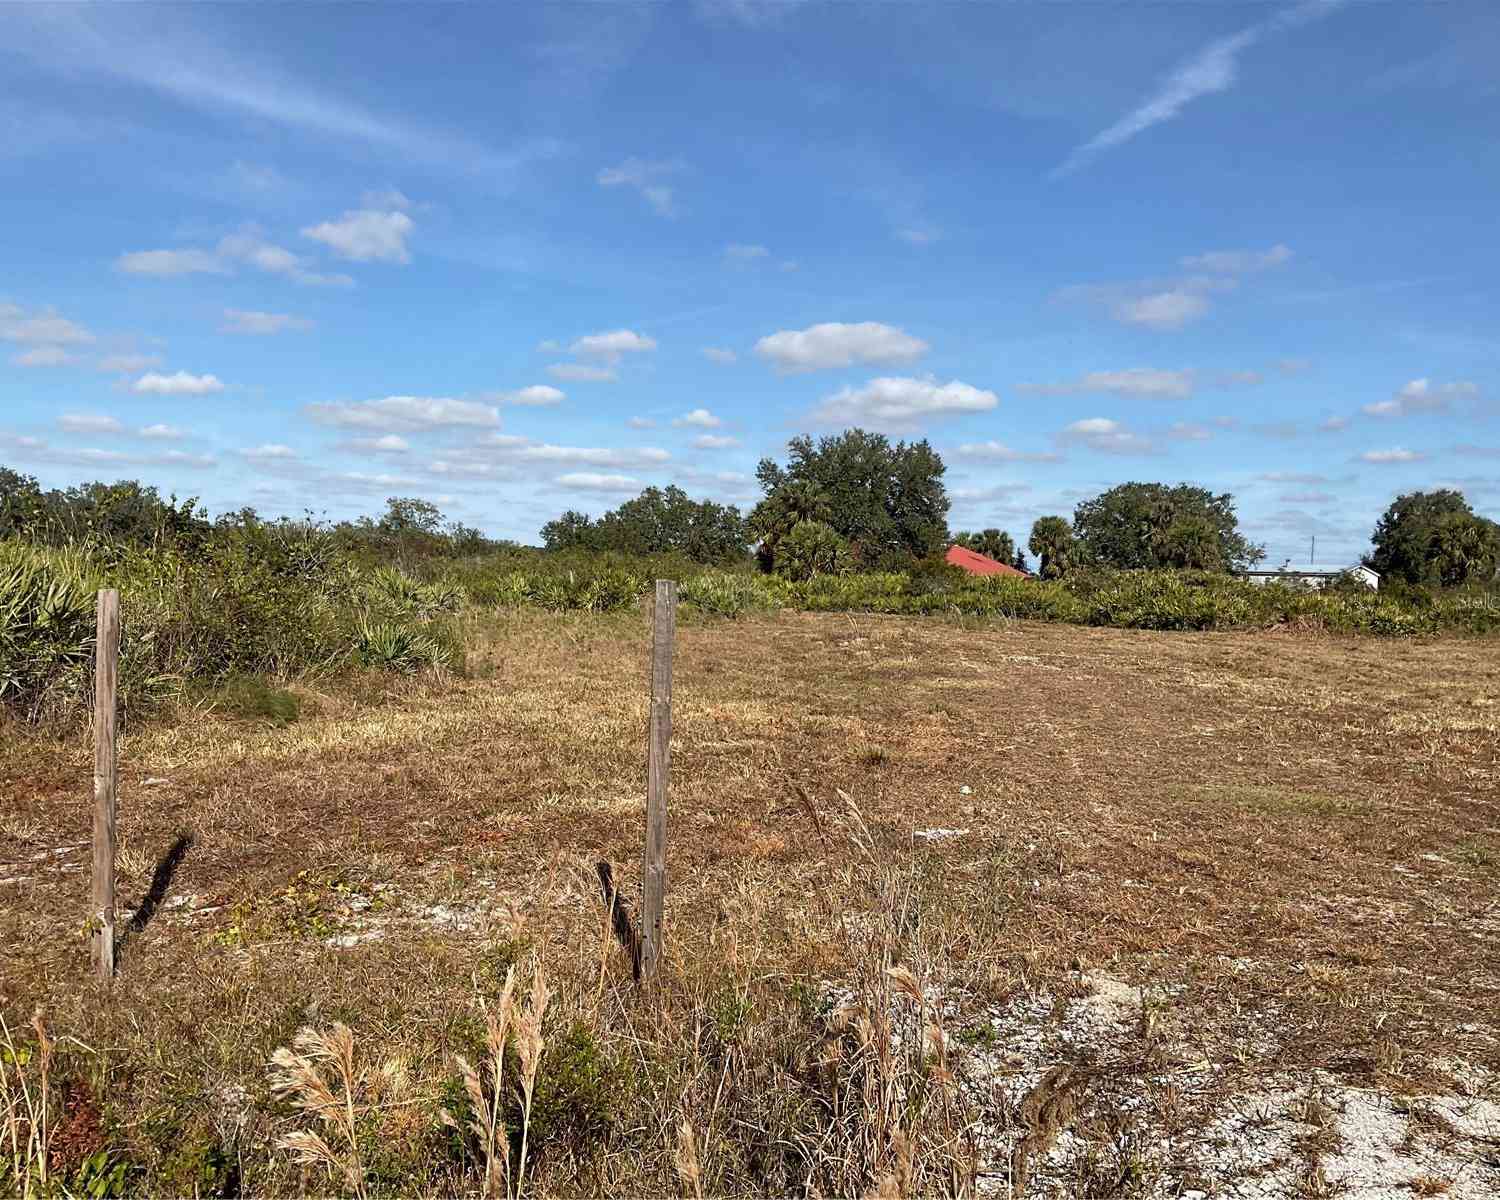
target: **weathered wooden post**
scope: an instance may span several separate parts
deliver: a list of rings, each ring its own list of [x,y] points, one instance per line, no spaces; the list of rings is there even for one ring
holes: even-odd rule
[[[669,788],[673,649],[675,636],[676,581],[657,580],[654,599],[648,749],[646,827],[643,875],[640,963],[641,979],[649,981],[657,970],[663,943],[663,911],[666,886],[667,797]]]
[[[116,755],[116,707],[120,627],[119,592],[111,588],[98,591],[97,606],[96,658],[94,726],[95,744],[92,905],[93,961],[100,980],[109,981],[113,977],[115,965],[116,827],[117,760]]]

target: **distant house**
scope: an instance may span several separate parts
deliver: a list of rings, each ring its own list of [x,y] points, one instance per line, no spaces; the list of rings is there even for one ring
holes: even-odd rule
[[[1029,577],[1027,573],[1007,564],[957,545],[951,545],[945,555],[945,561],[966,571],[971,574],[980,576],[1003,575],[1025,578]]]
[[[1279,570],[1254,570],[1239,572],[1242,577],[1255,584],[1261,585],[1278,582],[1320,589],[1341,576],[1348,576],[1374,591],[1380,587],[1380,575],[1363,564],[1356,564],[1346,567],[1311,566],[1307,568],[1293,568],[1289,566]]]

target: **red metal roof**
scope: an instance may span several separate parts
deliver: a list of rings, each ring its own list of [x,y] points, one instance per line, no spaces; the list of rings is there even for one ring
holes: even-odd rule
[[[1009,565],[957,545],[951,545],[945,555],[945,561],[952,565],[957,566],[974,575],[1005,575],[1026,578],[1028,574]]]

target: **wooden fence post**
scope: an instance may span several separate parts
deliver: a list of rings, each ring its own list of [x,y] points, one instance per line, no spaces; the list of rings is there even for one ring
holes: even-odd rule
[[[667,802],[670,767],[672,664],[675,634],[676,582],[671,580],[657,580],[655,589],[648,744],[648,765],[646,827],[643,873],[640,966],[642,979],[649,981],[657,970],[663,943],[663,912],[666,883]]]
[[[115,969],[116,821],[117,760],[116,755],[116,702],[120,629],[119,592],[107,589],[97,592],[97,618],[94,728],[95,740],[92,907],[94,965],[100,980],[111,980]]]

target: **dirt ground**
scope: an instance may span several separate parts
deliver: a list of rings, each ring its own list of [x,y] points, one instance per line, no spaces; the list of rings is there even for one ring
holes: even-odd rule
[[[1047,625],[787,613],[735,622],[687,620],[679,631],[670,811],[667,973],[687,987],[713,963],[731,963],[747,1006],[777,987],[825,1013],[849,983],[837,933],[858,918],[871,871],[900,871],[920,903],[904,952],[942,1029],[973,1159],[968,1186],[996,1195],[1375,1196],[1500,1194],[1500,647],[1480,641],[1401,642],[1291,634],[1156,634]],[[371,1049],[435,1071],[454,1047],[488,956],[522,943],[540,948],[569,1004],[607,1016],[629,1004],[629,973],[603,935],[591,864],[610,859],[630,892],[638,886],[644,786],[647,627],[641,618],[517,615],[486,619],[466,678],[378,687],[367,680],[294,686],[304,713],[285,727],[198,710],[131,729],[121,745],[120,825],[124,933],[119,982],[107,997],[89,982],[85,924],[91,758],[82,735],[58,741],[8,729],[0,756],[0,1009],[14,1029],[41,1003],[54,1029],[87,1046],[107,1116],[155,1172],[191,1107],[222,1133],[260,1103],[268,1055],[304,1021],[345,1019]],[[655,1166],[546,1167],[538,1189],[574,1193],[673,1178],[665,1132]],[[1068,1072],[1069,1103],[1039,1137],[1036,1100]],[[264,1167],[262,1190],[311,1188],[308,1175]]]

